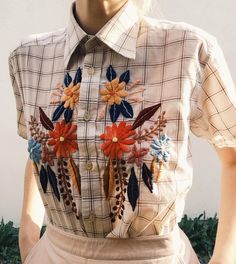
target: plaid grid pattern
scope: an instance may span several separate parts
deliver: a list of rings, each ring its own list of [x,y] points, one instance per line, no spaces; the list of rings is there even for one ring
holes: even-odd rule
[[[55,32],[33,35],[24,40],[9,56],[9,69],[17,107],[18,134],[25,139],[29,139],[29,126],[30,114],[39,119],[38,106],[42,107],[49,117],[57,107],[49,102],[50,96],[59,81],[63,83],[64,75],[68,70],[73,77],[79,65],[82,70],[82,78],[79,103],[73,116],[73,121],[77,123],[77,139],[79,150],[73,156],[80,170],[81,178],[81,196],[74,195],[74,199],[79,207],[83,220],[82,224],[63,204],[57,201],[50,190],[43,193],[38,177],[36,177],[48,219],[56,226],[68,232],[84,236],[86,230],[86,235],[92,237],[132,237],[156,234],[165,234],[171,231],[174,225],[181,220],[186,196],[192,184],[192,158],[189,137],[190,132],[220,147],[227,146],[236,146],[236,92],[223,53],[214,36],[198,28],[186,23],[161,20],[139,15],[129,0],[106,24],[95,36],[87,35],[76,21],[74,14],[75,2],[71,6],[68,26]],[[98,120],[98,112],[105,104],[99,100],[99,91],[106,81],[106,70],[110,63],[119,75],[126,70],[130,70],[131,81],[140,80],[138,86],[146,88],[142,93],[143,102],[132,103],[134,111],[134,118],[125,121],[132,123],[142,109],[161,102],[161,106],[153,117],[147,121],[149,125],[153,123],[161,111],[166,111],[167,124],[164,131],[172,140],[170,160],[164,164],[164,172],[159,182],[154,184],[154,190],[151,194],[141,181],[140,170],[136,171],[140,189],[140,196],[134,213],[127,202],[123,219],[112,224],[109,217],[110,206],[102,190],[102,176],[106,160],[101,148],[100,134],[104,132],[105,126],[112,123],[107,112],[103,120]],[[93,170],[87,170],[87,161],[93,162]],[[148,153],[144,161],[149,165],[152,157]],[[148,148],[152,141],[147,141],[141,145]],[[85,115],[89,115],[89,119],[84,119]],[[122,116],[117,121],[125,120]],[[91,74],[91,66],[95,70]]]

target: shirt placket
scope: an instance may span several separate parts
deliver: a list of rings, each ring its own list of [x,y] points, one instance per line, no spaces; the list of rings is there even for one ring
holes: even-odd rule
[[[98,51],[88,52],[91,48],[91,42],[87,42],[85,46],[87,53],[85,54],[82,71],[82,79],[80,89],[80,100],[78,106],[78,111],[77,124],[78,122],[77,134],[79,153],[78,157],[81,174],[81,194],[82,206],[81,210],[84,227],[88,236],[100,235],[105,232],[102,218],[96,217],[103,215],[102,195],[101,184],[101,178],[99,173],[99,169],[97,161],[98,152],[96,148],[95,140],[96,134],[96,122],[98,110],[99,88],[102,68],[103,54],[101,50]],[[93,221],[90,220],[92,216]]]

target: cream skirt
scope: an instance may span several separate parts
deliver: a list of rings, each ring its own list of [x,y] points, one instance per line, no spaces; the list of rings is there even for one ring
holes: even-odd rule
[[[41,238],[30,251],[23,264],[107,264],[163,264],[200,264],[200,263],[191,245],[189,240],[183,231],[178,226],[168,235],[142,237],[131,239],[97,238],[89,238],[71,234],[59,229],[48,222],[46,230]]]

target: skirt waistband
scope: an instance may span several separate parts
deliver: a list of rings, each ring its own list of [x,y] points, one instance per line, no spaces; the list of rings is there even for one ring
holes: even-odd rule
[[[53,225],[48,221],[45,233],[49,241],[57,248],[68,253],[87,259],[107,260],[111,259],[120,260],[130,260],[153,259],[176,255],[179,251],[180,241],[180,229],[178,225],[176,225],[172,232],[166,235],[158,235],[133,238],[97,238],[85,237],[66,232]]]

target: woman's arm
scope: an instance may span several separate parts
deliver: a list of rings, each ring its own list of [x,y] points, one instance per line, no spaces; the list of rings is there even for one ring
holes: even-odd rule
[[[33,168],[32,161],[28,159],[26,164],[24,182],[24,189],[23,204],[20,224],[19,235],[19,243],[21,258],[23,263],[26,257],[33,246],[39,240],[41,227],[43,222],[44,214],[44,207],[41,198],[33,172]]]
[[[221,177],[221,194],[219,216],[219,220],[218,225],[215,245],[213,255],[209,264],[236,264],[236,148],[232,147],[228,148],[216,148],[217,153],[220,158],[222,164]]]

